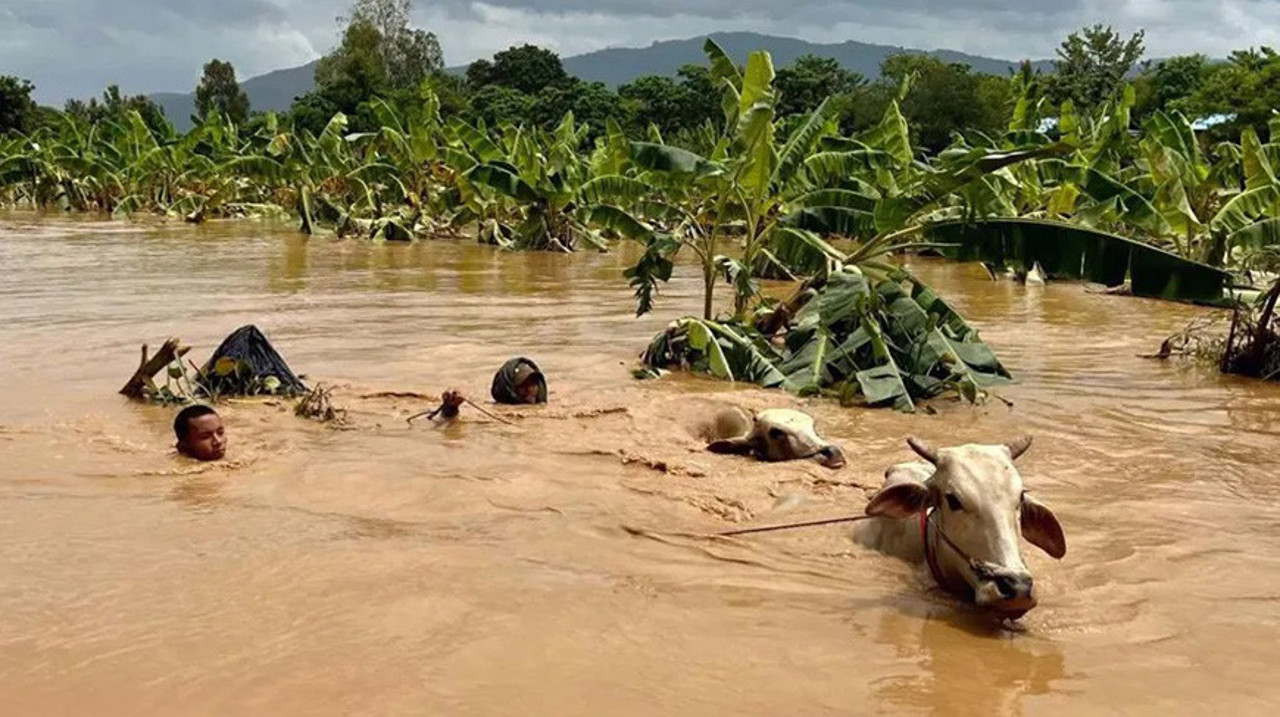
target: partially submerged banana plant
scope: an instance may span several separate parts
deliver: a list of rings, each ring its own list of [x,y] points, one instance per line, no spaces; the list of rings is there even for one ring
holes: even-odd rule
[[[869,276],[854,266],[844,266],[804,284],[789,300],[761,308],[750,322],[720,322],[689,317],[675,321],[651,342],[642,359],[649,369],[679,368],[727,380],[752,382],[767,388],[780,388],[804,395],[830,395],[848,402],[857,399],[870,406],[891,406],[902,411],[915,411],[920,401],[951,392],[968,402],[981,402],[989,387],[1010,380],[1010,374],[967,322],[928,287],[903,270],[892,269]]]

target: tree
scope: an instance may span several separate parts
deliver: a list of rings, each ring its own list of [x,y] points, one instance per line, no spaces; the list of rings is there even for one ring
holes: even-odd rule
[[[877,124],[890,104],[895,98],[897,87],[883,80],[860,86],[843,95],[837,96],[832,99],[841,132],[851,134],[865,130]]]
[[[122,123],[127,112],[131,110],[137,111],[152,134],[158,137],[169,136],[174,132],[161,107],[145,95],[124,96],[117,85],[110,85],[103,93],[101,102],[92,97],[88,102],[72,99],[65,104],[64,113],[88,124],[98,124],[103,122]]]
[[[479,89],[470,98],[470,113],[475,118],[481,119],[489,126],[496,126],[504,123],[519,124],[528,122],[532,112],[534,98],[512,88],[500,85],[490,84]]]
[[[434,73],[420,85],[415,94],[420,99],[428,89],[434,95],[439,103],[439,112],[445,116],[459,115],[464,114],[468,106],[466,81],[454,74],[442,70]]]
[[[565,82],[547,86],[537,96],[532,108],[532,117],[542,128],[551,129],[558,126],[568,112],[573,112],[575,120],[579,126],[585,125],[588,129],[586,136],[588,140],[593,139],[604,129],[608,119],[613,119],[623,126],[630,121],[623,102],[618,95],[599,82],[585,83],[575,78]]]
[[[618,94],[628,105],[638,129],[642,130],[651,124],[658,127],[663,134],[669,134],[687,126],[684,115],[688,102],[686,90],[669,77],[655,75],[638,78],[632,82],[619,87]]]
[[[901,110],[911,126],[913,143],[936,152],[950,144],[951,133],[973,130],[989,133],[999,132],[1007,124],[1005,112],[1009,103],[1009,82],[995,77],[995,82],[972,73],[967,65],[946,63],[930,56],[904,53],[889,56],[882,64],[883,93],[900,86],[905,78],[913,77],[909,93],[901,104]]]
[[[1138,115],[1145,115],[1158,110],[1182,110],[1187,101],[1203,84],[1210,72],[1211,67],[1208,58],[1202,54],[1176,56],[1160,62],[1153,68],[1142,74],[1149,86],[1149,94],[1140,101],[1137,110]]]
[[[494,55],[487,84],[497,84],[512,88],[530,95],[536,95],[548,86],[565,82],[569,79],[558,55],[551,51],[532,45],[527,44],[517,47],[512,47]]]
[[[0,136],[7,133],[20,134],[29,134],[34,128],[38,106],[31,98],[34,87],[29,81],[10,76],[0,76]]]
[[[334,113],[341,112],[352,118],[358,129],[371,129],[372,116],[361,112],[361,107],[375,97],[386,97],[396,92],[416,92],[423,83],[442,70],[443,61],[438,42],[434,34],[408,26],[412,0],[356,0],[347,18],[338,18],[344,27],[340,45],[317,64],[315,75],[317,90],[297,100],[290,113],[295,126],[303,126],[319,131]]]
[[[1073,33],[1058,48],[1054,74],[1050,83],[1050,97],[1056,104],[1070,99],[1078,109],[1091,109],[1110,99],[1123,84],[1127,75],[1144,54],[1144,33],[1140,30],[1126,41],[1110,27],[1098,24]]]
[[[665,136],[699,128],[709,122],[718,128],[724,121],[719,98],[721,93],[712,82],[707,68],[699,65],[685,65],[679,69],[677,79],[657,75],[641,77],[619,88],[618,93],[623,100],[633,125],[631,129],[633,135],[642,135],[652,124]]]
[[[390,87],[394,89],[414,89],[431,74],[443,68],[443,57],[438,40],[434,33],[409,27],[412,0],[356,0],[351,10],[349,19],[339,19],[348,24],[365,23],[378,31],[380,38],[378,48]]]
[[[204,66],[204,73],[197,87],[195,101],[197,114],[202,120],[211,112],[226,115],[234,124],[241,124],[247,119],[249,111],[249,101],[245,92],[238,84],[235,71],[231,63],[213,59]]]
[[[354,115],[359,106],[373,97],[383,94],[390,89],[386,65],[381,51],[382,35],[370,22],[355,19],[344,31],[342,43],[334,52],[320,60],[315,71],[318,100],[309,101],[309,105],[313,107],[326,103],[335,111]]]
[[[808,54],[800,57],[791,65],[778,70],[775,85],[780,95],[778,110],[782,117],[810,112],[829,96],[843,95],[866,83],[866,79],[862,75],[845,70],[836,60]]]
[[[493,63],[485,59],[479,59],[470,64],[466,71],[466,84],[469,89],[473,90],[479,90],[487,85],[494,84],[494,68]]]
[[[710,121],[718,127],[724,119],[720,101],[721,93],[712,79],[708,68],[702,65],[688,64],[679,68],[677,72],[681,86],[684,91],[685,106],[682,114],[684,126],[690,128],[700,126]]]
[[[324,128],[333,116],[341,110],[320,91],[312,91],[296,98],[290,107],[285,117],[286,123],[292,126],[295,131],[307,130],[313,135],[318,135]]]
[[[1258,50],[1238,51],[1232,53],[1228,62],[1207,69],[1200,85],[1184,103],[1187,112],[1201,117],[1216,114],[1235,115],[1234,121],[1221,125],[1217,130],[1231,137],[1248,125],[1260,133],[1266,131],[1269,122],[1274,116],[1274,108],[1280,107],[1280,54],[1266,46]]]

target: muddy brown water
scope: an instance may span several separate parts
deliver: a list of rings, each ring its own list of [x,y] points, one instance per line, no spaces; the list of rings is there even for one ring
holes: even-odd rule
[[[642,383],[629,376],[636,354],[667,319],[699,309],[698,280],[684,270],[662,291],[656,316],[635,320],[620,255],[504,254],[466,243],[387,246],[305,239],[261,223],[140,225],[7,214],[0,221],[0,714],[554,714],[558,715],[849,714],[937,715],[1274,714],[1280,658],[1280,388],[1137,358],[1204,309],[1088,293],[1069,283],[1034,289],[987,281],[978,267],[917,261],[915,268],[977,324],[1019,381],[978,409],[940,400],[936,416],[850,408],[680,375]],[[1059,563],[1024,545],[1042,601],[1016,632],[1001,629],[934,590],[921,569],[852,546],[847,525],[707,542],[686,535],[747,524],[858,513],[888,464],[910,458],[902,437],[915,433],[938,444],[1002,440],[1027,432],[1037,441],[1020,466],[1032,490],[1056,511],[1068,534],[1069,554]],[[285,405],[243,401],[225,406],[231,461],[199,467],[171,455],[170,410],[128,403],[114,393],[137,364],[139,344],[181,335],[201,361],[227,332],[251,321],[265,330],[297,372],[335,386],[335,401],[350,410],[350,431],[296,419]],[[723,402],[803,407],[845,449],[850,466],[835,473],[811,464],[768,466],[702,452],[695,432],[701,415]],[[466,409],[462,423],[443,428],[403,422],[429,400],[378,394],[458,389],[484,400],[492,372],[510,355],[533,356],[550,376],[551,406],[510,412],[510,427]]]

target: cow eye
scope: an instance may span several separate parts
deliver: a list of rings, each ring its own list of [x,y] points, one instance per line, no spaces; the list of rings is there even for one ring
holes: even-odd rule
[[[948,493],[945,497],[949,508],[953,511],[963,511],[963,506],[959,499],[953,493]]]
[[[780,429],[775,427],[769,429],[768,434],[769,438],[773,440],[782,440],[785,436],[784,432]]]

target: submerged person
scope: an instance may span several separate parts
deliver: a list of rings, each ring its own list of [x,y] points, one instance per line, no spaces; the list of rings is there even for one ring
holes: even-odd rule
[[[538,404],[547,402],[547,390],[545,378],[536,364],[530,359],[519,357],[507,361],[494,376],[491,388],[491,395],[494,401],[500,404]]]
[[[448,390],[443,393],[440,406],[431,411],[426,411],[415,414],[407,418],[407,422],[411,425],[417,419],[425,416],[429,420],[436,422],[450,422],[459,416],[461,405],[468,401],[459,390]]]
[[[209,406],[197,404],[182,409],[175,418],[173,426],[177,441],[176,449],[183,455],[202,461],[214,461],[222,459],[225,455],[228,442],[224,426],[219,415]]]

